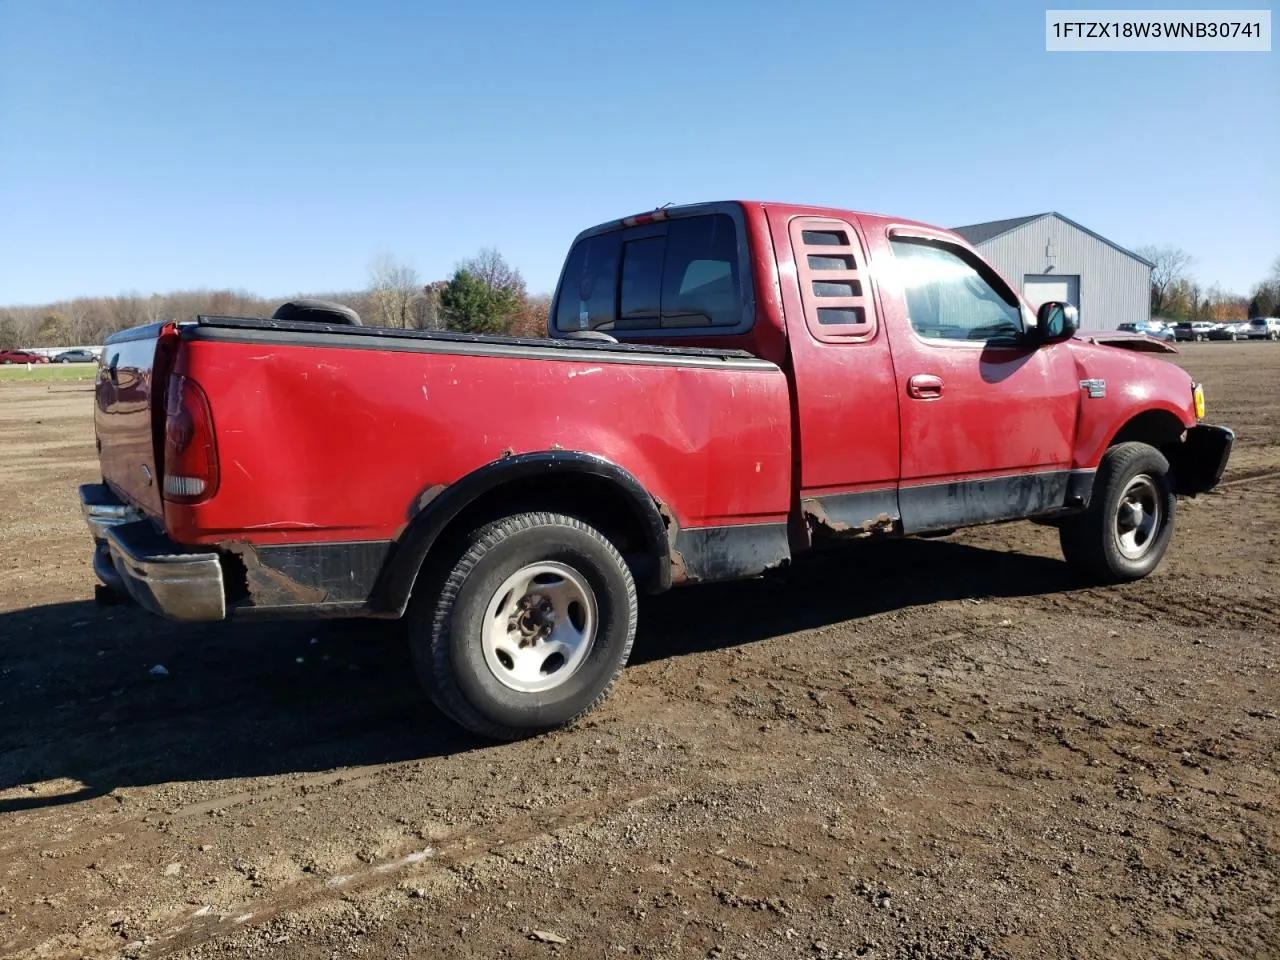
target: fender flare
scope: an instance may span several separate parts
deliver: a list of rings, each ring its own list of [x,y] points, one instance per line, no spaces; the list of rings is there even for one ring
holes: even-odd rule
[[[403,616],[422,566],[439,537],[460,513],[483,496],[507,484],[529,478],[558,474],[578,474],[604,479],[614,484],[630,501],[643,523],[647,546],[657,561],[656,589],[660,591],[670,588],[671,573],[666,524],[655,500],[631,473],[614,463],[596,455],[572,451],[542,451],[509,456],[488,463],[447,486],[417,510],[398,539],[385,565],[374,593],[385,611],[395,616]]]

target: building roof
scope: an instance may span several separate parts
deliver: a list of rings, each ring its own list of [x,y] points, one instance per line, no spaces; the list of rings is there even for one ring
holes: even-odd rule
[[[1055,211],[951,228],[971,244],[976,246],[1013,231],[1029,223],[1048,217],[1054,217],[1108,245],[1120,252],[1150,267],[1155,267],[1150,261]]]
[[[971,244],[976,245],[1009,232],[1028,223],[1042,218],[1048,214],[1031,215],[952,228],[954,232],[962,236]]]

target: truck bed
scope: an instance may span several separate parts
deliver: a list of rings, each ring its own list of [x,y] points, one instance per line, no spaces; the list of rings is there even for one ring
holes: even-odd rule
[[[582,340],[539,339],[206,316],[189,323],[139,328],[107,341],[103,363],[115,376],[100,377],[97,417],[104,481],[121,500],[156,523],[176,548],[217,551],[259,607],[366,604],[423,514],[450,488],[517,465],[553,484],[552,473],[572,458],[605,465],[634,484],[670,541],[674,580],[720,577],[727,543],[746,542],[749,562],[767,566],[786,556],[791,489],[791,424],[788,382],[780,367],[739,350]],[[194,502],[177,502],[166,490],[164,380],[196,383],[208,401],[219,469],[215,493]],[[397,588],[390,607],[401,606],[405,590]]]

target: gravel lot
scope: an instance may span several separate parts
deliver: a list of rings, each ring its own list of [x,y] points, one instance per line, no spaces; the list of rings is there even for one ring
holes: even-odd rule
[[[1280,344],[1186,344],[1177,360],[1206,384],[1210,420],[1235,427],[1239,440],[1226,482],[1214,495],[1181,502],[1173,548],[1156,576],[1125,588],[1080,588],[1060,564],[1055,531],[1023,523],[963,532],[943,540],[890,542],[792,569],[779,579],[690,589],[646,602],[633,664],[603,707],[571,731],[498,747],[462,735],[428,708],[416,687],[395,624],[347,623],[178,627],[127,607],[97,608],[75,484],[96,478],[89,383],[0,383],[0,955],[23,957],[501,957],[1280,957]]]

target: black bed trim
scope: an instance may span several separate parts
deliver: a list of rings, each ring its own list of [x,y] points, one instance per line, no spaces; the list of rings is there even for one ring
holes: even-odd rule
[[[352,349],[473,356],[540,359],[576,362],[774,370],[776,366],[745,351],[581,340],[561,340],[472,335],[442,331],[401,330],[259,319],[202,317],[179,328],[186,340],[276,344],[282,346],[324,346]]]

